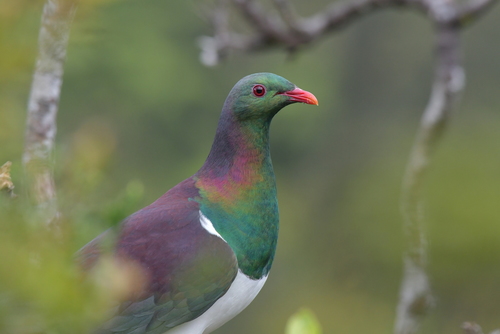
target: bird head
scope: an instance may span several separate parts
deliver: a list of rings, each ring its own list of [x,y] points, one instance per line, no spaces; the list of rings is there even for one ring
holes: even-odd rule
[[[259,119],[270,120],[279,110],[288,105],[299,102],[309,104],[318,105],[318,101],[314,95],[295,86],[294,84],[282,77],[271,73],[257,73],[245,77],[238,82],[233,88],[229,94],[225,104],[225,110],[231,111],[237,119],[241,121],[253,119]]]

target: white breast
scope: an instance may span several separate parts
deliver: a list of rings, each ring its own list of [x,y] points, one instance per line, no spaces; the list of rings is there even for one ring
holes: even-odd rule
[[[207,311],[197,318],[181,325],[169,331],[168,334],[207,334],[218,328],[241,312],[245,308],[246,308],[257,295],[267,279],[267,275],[258,280],[251,279],[239,270],[235,279],[226,294],[216,301]]]
[[[207,311],[197,318],[181,325],[169,331],[168,334],[207,334],[218,328],[238,314],[249,305],[259,292],[267,279],[267,275],[258,280],[251,279],[239,270],[237,275],[226,294],[216,301]],[[210,220],[200,211],[200,223],[205,230],[225,241],[219,233],[215,229]]]

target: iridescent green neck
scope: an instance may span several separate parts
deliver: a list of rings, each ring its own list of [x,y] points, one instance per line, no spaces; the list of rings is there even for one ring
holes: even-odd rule
[[[275,179],[269,152],[269,131],[270,119],[265,121],[251,120],[244,122],[239,122],[229,113],[225,113],[221,118],[211,151],[204,165],[194,177],[201,197],[196,200],[200,203],[203,214],[209,218],[216,229],[234,250],[237,256],[240,268],[246,275],[256,279],[266,275],[270,268],[274,255],[277,239],[279,221]]]

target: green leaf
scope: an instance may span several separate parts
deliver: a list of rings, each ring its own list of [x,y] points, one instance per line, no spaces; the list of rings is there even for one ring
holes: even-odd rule
[[[290,317],[287,323],[285,334],[322,334],[322,328],[315,315],[312,311],[306,308],[303,308]]]

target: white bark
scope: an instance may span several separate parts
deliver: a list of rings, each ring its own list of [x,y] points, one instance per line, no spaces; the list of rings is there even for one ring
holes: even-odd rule
[[[25,148],[23,159],[30,194],[40,208],[40,213],[44,222],[49,226],[53,225],[57,220],[58,214],[55,185],[53,177],[53,160],[54,142],[57,128],[56,121],[65,59],[70,27],[76,8],[76,3],[69,0],[47,0],[43,11],[39,36],[39,50],[28,105],[27,124],[25,136]]]
[[[394,329],[394,334],[410,334],[416,332],[422,319],[434,304],[428,276],[426,272],[427,262],[427,245],[424,231],[425,227],[425,215],[422,191],[432,156],[448,122],[452,111],[465,85],[465,75],[461,63],[459,30],[451,25],[437,26],[436,35],[436,56],[437,60],[434,83],[430,99],[422,117],[420,126],[411,152],[403,182],[401,201],[401,208],[404,221],[404,228],[407,241],[407,250],[405,255],[403,276]],[[446,11],[440,7],[441,12]]]

